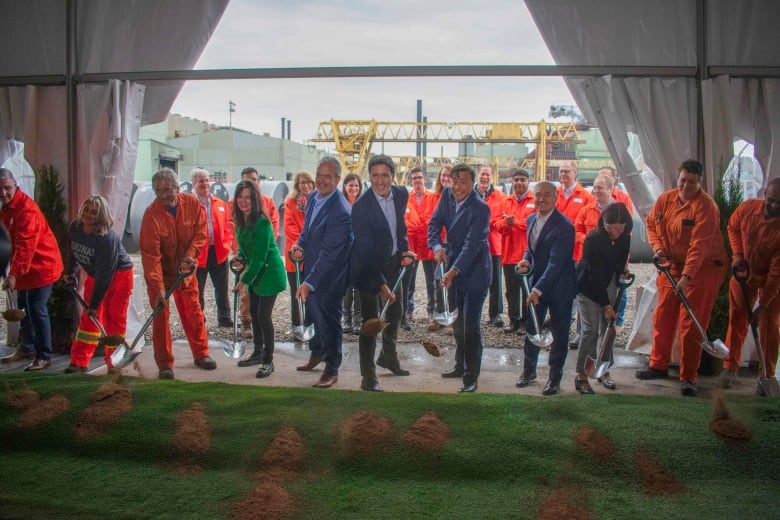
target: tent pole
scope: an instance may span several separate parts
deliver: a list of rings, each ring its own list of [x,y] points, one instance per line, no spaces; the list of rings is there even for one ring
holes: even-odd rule
[[[66,0],[67,4],[66,39],[66,76],[65,80],[66,96],[67,174],[60,178],[67,179],[66,186],[67,194],[68,220],[70,220],[72,210],[77,207],[78,183],[76,179],[77,166],[76,137],[76,83],[75,79],[77,68],[76,58],[77,8],[77,0]]]

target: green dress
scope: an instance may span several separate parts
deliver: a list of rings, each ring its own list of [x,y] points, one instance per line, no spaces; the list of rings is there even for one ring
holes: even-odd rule
[[[246,284],[248,290],[258,296],[270,296],[275,295],[285,290],[287,279],[284,264],[274,237],[272,226],[268,219],[260,217],[253,227],[248,224],[237,230],[237,237],[239,248],[239,255],[245,259],[246,267],[241,277],[241,281]]]

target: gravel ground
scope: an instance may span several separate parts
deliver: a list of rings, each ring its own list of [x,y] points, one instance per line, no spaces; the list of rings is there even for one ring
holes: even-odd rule
[[[435,342],[442,346],[455,345],[452,336],[443,332],[431,333],[427,331],[428,320],[425,312],[426,296],[423,274],[420,270],[416,281],[415,302],[416,309],[410,332],[399,328],[399,343],[415,343],[426,337],[435,337]],[[628,305],[626,310],[624,328],[616,337],[615,346],[624,346],[628,339],[634,319],[635,307],[635,288],[645,284],[657,271],[651,263],[635,263],[630,265],[630,269],[636,276],[636,281],[629,291]],[[507,334],[500,328],[487,324],[487,304],[483,310],[482,336],[484,348],[522,348],[523,338],[515,334]],[[277,341],[293,341],[290,322],[290,303],[289,290],[284,290],[277,298],[273,316]],[[207,326],[210,337],[232,339],[232,329],[217,327],[216,307],[211,282],[207,281],[206,297],[205,295]],[[173,305],[171,316],[171,328],[174,338],[183,337],[183,333],[178,315]],[[131,255],[136,267],[136,272],[140,271],[140,255]],[[147,317],[151,309],[145,296],[143,300]],[[143,276],[135,278],[141,285],[142,295],[146,294],[143,285]],[[345,335],[345,341],[356,341],[357,335]],[[506,314],[502,317],[507,320]],[[572,325],[572,338],[574,329]]]

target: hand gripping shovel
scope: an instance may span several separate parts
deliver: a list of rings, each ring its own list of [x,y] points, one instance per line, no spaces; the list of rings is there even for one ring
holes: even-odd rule
[[[453,324],[456,320],[458,316],[458,312],[457,308],[450,310],[450,305],[447,288],[440,284],[441,279],[445,273],[445,261],[439,263],[435,277],[437,285],[434,295],[436,300],[441,299],[441,301],[434,301],[434,321],[443,326],[448,326]],[[442,311],[438,311],[441,307]]]
[[[658,257],[654,257],[653,262],[657,269],[665,275],[669,281],[676,295],[684,307],[692,321],[699,331],[702,337],[700,345],[704,351],[717,358],[723,359],[728,355],[729,349],[722,340],[718,339],[711,341],[709,340],[706,332],[696,317],[690,304],[684,294],[678,290],[678,286],[671,274],[671,264],[668,260],[663,263]]]
[[[749,274],[749,267],[746,265],[742,268],[735,266],[733,269],[733,275],[735,279],[740,285],[744,299],[745,306],[754,339],[759,366],[757,382],[759,393],[769,396],[773,396],[780,395],[780,390],[777,379],[773,378],[768,378],[766,372],[766,363],[763,350],[760,341],[756,317],[754,316],[747,289],[746,284]]]
[[[295,326],[292,331],[295,339],[301,342],[307,342],[313,338],[315,333],[315,329],[314,324],[305,325],[305,312],[304,303],[301,298],[297,298],[297,303],[301,325]],[[301,272],[300,265],[303,259],[294,259],[291,251],[287,254],[294,265],[296,276],[296,290],[301,286]]]
[[[131,345],[127,349],[124,344],[117,347],[111,356],[112,365],[117,368],[123,368],[131,364],[142,351],[143,347],[136,347],[155,317],[164,307],[163,302],[158,302],[136,336]],[[165,301],[167,301],[183,279],[193,274],[196,270],[197,266],[193,265],[189,271],[178,270],[177,277],[171,287],[166,290],[164,297]]]
[[[610,364],[609,357],[607,353],[611,351],[616,336],[615,325],[616,318],[613,317],[608,321],[606,330],[595,360],[589,354],[586,358],[584,366],[585,373],[590,377],[595,378],[602,378],[608,371]],[[618,306],[626,289],[632,285],[635,279],[635,275],[631,273],[625,273],[617,279],[618,290],[613,307],[617,313]]]
[[[360,334],[366,336],[375,336],[381,332],[388,324],[385,320],[386,314],[392,302],[389,298],[385,303],[378,318],[371,318],[363,322],[360,330]],[[410,266],[414,266],[415,262],[414,257],[405,254],[403,258],[411,258],[413,259],[412,263],[402,266],[395,282],[391,290],[393,294],[396,294],[406,273]]]
[[[226,344],[223,350],[226,356],[231,359],[237,359],[244,355],[245,349],[244,342],[239,338],[238,331],[238,313],[239,301],[238,303],[239,294],[237,288],[240,280],[240,276],[246,265],[245,260],[239,256],[235,256],[230,262],[230,268],[234,275],[233,306],[233,340],[231,344]]]
[[[125,338],[121,335],[107,335],[105,329],[99,320],[95,316],[88,314],[89,317],[93,323],[97,328],[101,335],[100,340],[105,346],[112,347],[118,347],[122,346],[127,347]],[[84,310],[87,311],[88,307],[87,303],[84,300],[75,287],[69,284],[66,284],[67,287]]]
[[[528,307],[535,333],[527,335],[531,343],[541,348],[548,348],[553,342],[553,338],[552,333],[548,330],[540,331],[539,323],[534,304],[529,302]],[[520,272],[518,266],[515,266],[514,271],[516,276],[520,278],[527,294],[531,295],[531,290],[529,285],[528,278],[533,272],[533,268],[531,267],[525,272]]]

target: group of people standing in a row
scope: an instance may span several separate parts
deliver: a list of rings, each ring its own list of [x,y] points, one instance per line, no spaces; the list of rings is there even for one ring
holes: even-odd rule
[[[537,380],[538,347],[529,308],[542,325],[548,313],[552,337],[544,395],[558,394],[569,348],[579,348],[575,388],[582,394],[593,393],[585,366],[612,318],[620,325],[626,300],[614,301],[628,262],[633,208],[629,197],[618,188],[613,168],[601,169],[590,193],[578,183],[576,163],[562,162],[559,187],[543,180],[530,189],[530,175],[522,169],[512,172],[512,192],[507,196],[494,186],[492,167],[461,164],[441,169],[431,192],[421,168],[410,169],[411,190],[395,185],[396,166],[388,156],[376,155],[369,160],[367,191],[356,174],[341,177],[340,161],[328,156],[319,161],[315,175],[298,171],[283,210],[287,255],[278,251],[279,215],[272,199],[260,194],[258,170],[246,167],[229,203],[209,193],[209,172],[197,168],[190,173],[194,194],[180,193],[177,173],[164,167],[151,179],[156,197],[144,215],[138,240],[150,304],[161,309],[151,327],[159,378],[174,378],[167,300],[172,294],[196,365],[207,370],[217,368],[209,353],[203,308],[206,277],[212,276],[219,326],[231,327],[229,267],[236,273],[243,336],[253,339],[253,350],[237,364],[258,367],[257,378],[273,373],[274,331],[272,312],[277,295],[290,285],[292,327],[314,325],[309,360],[296,369],[307,372],[324,362],[323,373],[313,386],[327,389],[338,381],[343,333],[358,333],[362,390],[381,391],[376,375],[377,365],[400,377],[410,373],[401,366],[396,348],[398,331],[413,318],[415,277],[421,261],[426,281],[428,330],[436,331],[434,292],[438,284],[450,290],[450,303],[458,311],[453,330],[456,346],[455,365],[441,376],[462,379],[461,393],[478,389],[482,352],[480,325],[484,302],[488,298],[488,326],[505,327],[504,332],[525,334],[523,369],[516,386],[525,387]],[[647,220],[648,238],[656,257],[669,264],[671,272],[705,328],[728,262],[721,233],[717,205],[701,188],[702,164],[690,159],[679,167],[677,188],[660,195]],[[93,318],[103,323],[105,334],[124,336],[134,267],[115,232],[106,200],[96,194],[85,199],[70,229],[70,255],[63,279],[75,288],[83,278],[86,302],[67,372],[85,371],[101,337]],[[14,248],[5,286],[18,290],[19,307],[27,312],[22,324],[24,344],[3,362],[32,359],[26,370],[40,370],[50,365],[51,335],[45,302],[64,268],[53,234],[33,200],[19,190],[10,170],[0,170],[0,219],[8,229]],[[773,375],[778,352],[780,256],[780,179],[767,185],[764,200],[748,201],[735,212],[729,227],[736,269],[749,267],[749,298],[762,302],[757,310],[769,376]],[[649,367],[636,373],[639,379],[665,377],[679,324],[681,393],[695,396],[700,338],[666,278],[658,276],[659,303],[654,316],[654,338]],[[734,380],[747,327],[743,298],[736,287],[731,287],[731,324],[726,342],[732,347],[721,380],[725,385]],[[360,324],[378,320],[384,302],[390,302],[379,333]],[[573,308],[578,319],[576,341],[568,341]],[[508,323],[503,322],[502,278],[506,289]],[[617,388],[608,372],[598,380],[607,389]],[[409,271],[399,290],[392,290],[402,273]],[[305,318],[299,314],[296,299],[305,301]],[[111,346],[106,346],[106,363],[110,366]],[[520,281],[524,275],[529,283],[528,293]],[[377,357],[377,335],[381,335],[381,349]],[[242,261],[229,262],[231,252]]]

